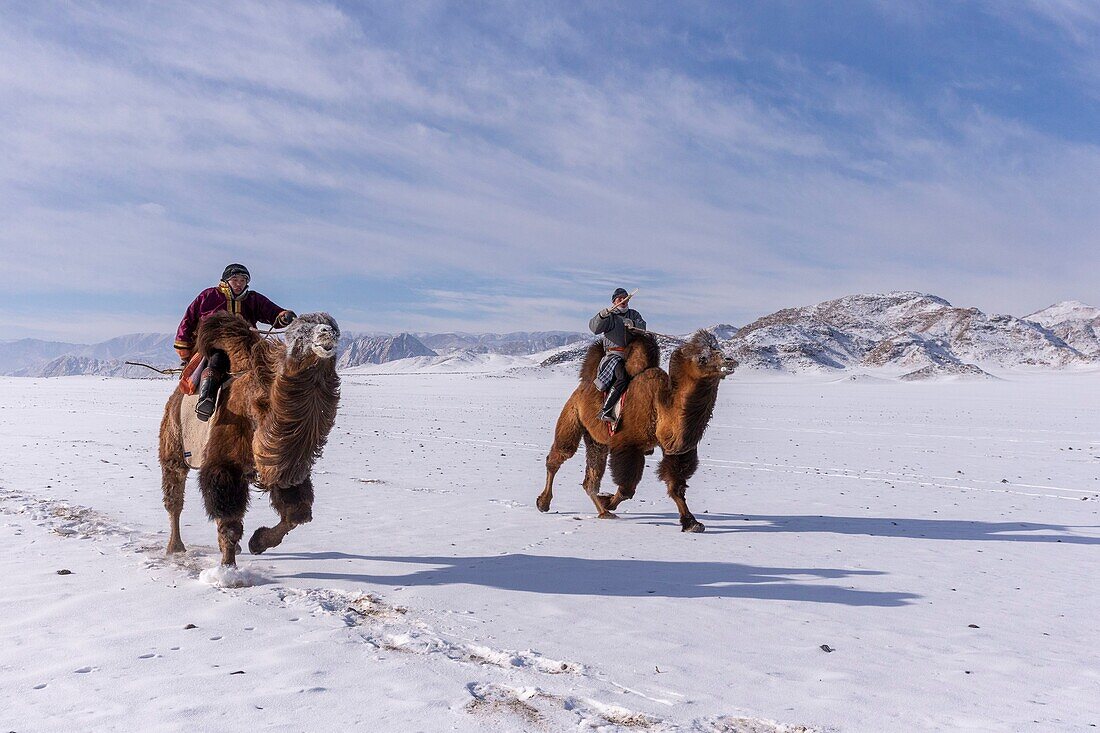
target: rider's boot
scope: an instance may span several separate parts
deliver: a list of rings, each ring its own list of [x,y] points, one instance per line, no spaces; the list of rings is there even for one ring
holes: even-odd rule
[[[199,398],[196,405],[196,415],[199,420],[204,422],[209,420],[215,410],[218,391],[219,386],[222,380],[220,374],[208,367],[203,372],[198,390]]]
[[[616,406],[626,387],[626,382],[615,382],[609,389],[604,403],[599,415],[600,420],[611,423],[615,422],[614,411]]]

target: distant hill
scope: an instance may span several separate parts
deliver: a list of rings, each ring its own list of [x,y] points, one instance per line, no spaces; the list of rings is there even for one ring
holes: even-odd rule
[[[793,372],[880,369],[911,375],[911,379],[966,378],[984,375],[985,369],[1026,367],[1059,368],[1100,363],[1100,309],[1074,301],[1061,302],[1023,318],[986,314],[976,308],[957,307],[935,295],[909,291],[878,294],[856,294],[811,305],[776,311],[740,328],[723,322],[707,328],[744,369]],[[595,337],[581,332],[539,331],[498,334],[432,333],[346,334],[340,345],[337,367],[344,369],[409,360],[392,370],[481,371],[521,364],[570,365],[580,361]],[[177,366],[171,335],[142,333],[128,335],[89,345],[25,339],[0,343],[0,374],[19,376],[61,376],[83,374],[113,376],[156,377],[154,372],[122,363],[130,359],[161,367]],[[679,343],[678,338],[658,338],[664,360]]]
[[[427,346],[440,354],[456,352],[493,353],[511,355],[530,355],[590,338],[591,334],[576,332],[554,331],[540,331],[536,332],[515,332],[503,334],[483,334],[445,333],[441,334],[419,333],[415,335]]]
[[[0,342],[0,374],[10,374],[25,369],[43,365],[61,355],[85,347],[79,344],[47,341],[27,338],[13,341]]]
[[[364,364],[378,364],[401,359],[424,356],[437,356],[436,352],[426,346],[416,337],[408,333],[404,333],[394,336],[358,336],[344,341],[340,344],[337,368],[353,367]]]
[[[1054,304],[1025,318],[1046,327],[1058,337],[1087,357],[1100,360],[1100,309],[1072,300]]]
[[[1058,368],[1088,362],[1087,357],[1051,331],[1034,322],[1006,315],[988,315],[975,308],[960,308],[937,296],[914,292],[895,292],[883,294],[859,294],[802,307],[781,310],[750,323],[725,343],[726,349],[746,367],[790,371],[845,369],[855,367],[885,367],[901,369],[970,364],[1004,367],[1036,366]]]

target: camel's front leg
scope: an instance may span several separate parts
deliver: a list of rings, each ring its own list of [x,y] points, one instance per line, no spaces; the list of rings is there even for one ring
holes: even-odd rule
[[[688,508],[685,497],[688,479],[693,475],[698,466],[697,448],[684,453],[678,454],[665,454],[658,468],[658,476],[668,486],[668,494],[676,504],[679,511],[682,531],[687,532],[705,532],[705,526],[696,520]]]
[[[543,512],[549,512],[553,496],[553,483],[555,476],[561,465],[574,455],[579,445],[584,429],[571,399],[562,410],[556,425],[554,441],[545,462],[547,473],[544,489],[537,499],[536,504],[539,510]]]
[[[300,524],[309,523],[312,519],[312,506],[314,499],[314,492],[311,480],[307,478],[305,482],[295,487],[270,489],[271,506],[279,513],[280,521],[275,527],[260,527],[253,534],[249,541],[249,551],[254,554],[261,554],[266,550],[279,545],[287,533]]]
[[[249,499],[248,484],[244,477],[244,471],[239,465],[229,462],[204,463],[199,474],[199,482],[207,515],[217,523],[219,546],[222,552],[222,566],[236,566],[235,555],[239,551],[238,543],[243,533],[243,517],[247,509]]]

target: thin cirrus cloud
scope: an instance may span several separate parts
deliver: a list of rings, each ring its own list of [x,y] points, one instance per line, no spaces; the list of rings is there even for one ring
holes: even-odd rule
[[[670,331],[722,321],[741,323],[779,308],[860,291],[920,289],[989,310],[1022,314],[1063,298],[1094,299],[1096,200],[1100,153],[1088,122],[1100,116],[1082,81],[1096,68],[1096,18],[1077,2],[1026,5],[1010,17],[997,5],[848,4],[600,3],[471,5],[427,2],[370,6],[283,2],[141,6],[46,4],[0,11],[0,251],[1,339],[30,335],[92,340],[129,330],[170,331],[187,300],[232,261],[248,262],[257,288],[297,311],[327,309],[358,330],[536,330],[580,328],[614,282],[642,288],[648,320]]]

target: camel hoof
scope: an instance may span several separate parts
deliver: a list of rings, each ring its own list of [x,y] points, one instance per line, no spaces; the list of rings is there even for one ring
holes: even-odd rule
[[[597,515],[599,519],[618,519],[618,517],[615,513],[609,512],[603,512]]]
[[[544,498],[540,495],[536,501],[536,505],[540,512],[547,513],[550,509],[551,504],[550,500]]]
[[[250,553],[256,555],[262,554],[269,546],[263,539],[263,535],[268,528],[261,527],[256,530],[251,537],[248,544]]]
[[[682,527],[682,532],[701,533],[705,532],[705,526],[701,523],[697,521],[692,522],[694,523],[687,524]]]
[[[177,540],[174,542],[170,542],[166,549],[166,553],[170,555],[178,553],[186,552],[186,549],[182,541]]]

